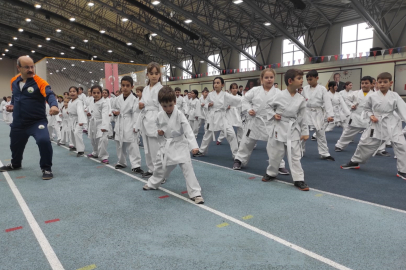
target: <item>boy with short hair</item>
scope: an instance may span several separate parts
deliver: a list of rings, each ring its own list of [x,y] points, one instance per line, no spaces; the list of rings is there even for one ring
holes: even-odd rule
[[[406,141],[402,131],[402,127],[400,119],[406,123],[406,105],[402,98],[395,92],[389,91],[389,88],[393,85],[392,76],[389,72],[384,72],[378,75],[377,82],[380,91],[374,92],[367,97],[366,103],[364,109],[364,116],[370,119],[369,127],[364,132],[362,136],[355,152],[349,163],[342,165],[341,169],[360,169],[359,163],[365,163],[385,141],[391,141],[397,160],[397,175],[406,181]]]
[[[335,146],[335,151],[340,152],[352,142],[356,134],[357,134],[361,131],[364,131],[368,126],[368,120],[362,117],[367,98],[373,93],[373,82],[372,77],[368,76],[364,76],[361,80],[361,90],[353,91],[347,95],[347,101],[350,106],[351,110],[351,114],[349,118],[348,125],[343,131],[342,135],[337,142]],[[347,92],[345,90],[339,93]]]
[[[201,120],[199,126],[199,130],[202,123],[204,127],[204,128],[205,133],[207,128],[206,121],[206,117],[208,113],[208,109],[207,106],[205,106],[207,102],[208,102],[207,97],[209,93],[209,91],[207,87],[205,87],[202,92],[202,94],[200,98],[199,98],[201,106]]]
[[[195,155],[199,150],[198,145],[193,132],[185,115],[178,110],[176,103],[176,94],[169,86],[165,86],[158,92],[158,100],[163,110],[159,112],[157,118],[158,134],[158,138],[160,146],[154,166],[153,174],[143,188],[145,190],[157,189],[165,178],[169,176],[170,172],[179,164],[181,168],[186,181],[187,189],[189,197],[197,204],[203,204],[204,201],[201,195],[201,188],[195,175],[191,161],[189,150]]]
[[[303,71],[298,69],[291,69],[286,72],[284,77],[287,89],[282,91],[278,91],[274,97],[268,101],[266,108],[268,112],[267,119],[273,121],[267,144],[267,151],[269,159],[269,165],[262,181],[267,182],[275,179],[279,172],[280,164],[286,151],[294,185],[302,191],[307,191],[310,189],[304,181],[304,173],[300,163],[301,155],[301,140],[307,140],[309,137],[309,132],[307,122],[305,118],[306,108],[306,99],[295,90],[302,86],[303,80]]]
[[[318,73],[316,70],[312,70],[307,73],[306,77],[308,84],[303,89],[302,95],[303,95],[307,102],[307,112],[308,124],[315,127],[315,133],[317,137],[318,151],[322,159],[326,160],[335,161],[335,159],[330,155],[327,143],[324,125],[324,117],[326,113],[328,123],[334,121],[334,114],[332,105],[331,100],[328,96],[327,89],[323,86],[318,84]],[[303,150],[305,147],[305,143],[303,143]]]
[[[121,80],[121,88],[122,94],[116,98],[113,106],[113,114],[117,117],[114,130],[115,130],[115,137],[118,161],[114,169],[121,169],[127,167],[127,153],[130,160],[132,172],[141,174],[145,172],[141,168],[141,157],[138,144],[136,140],[136,134],[134,129],[136,121],[137,100],[135,96],[131,94],[133,86],[133,79],[129,76],[124,76]]]
[[[176,105],[178,109],[179,110],[183,112],[184,114],[184,108],[185,102],[184,98],[180,95],[181,93],[181,89],[179,87],[175,87],[176,101]]]

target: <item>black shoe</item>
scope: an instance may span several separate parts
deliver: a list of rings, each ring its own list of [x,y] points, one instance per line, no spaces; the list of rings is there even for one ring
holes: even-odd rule
[[[43,175],[42,178],[44,180],[49,180],[53,178],[53,174],[52,171],[42,170]]]
[[[278,171],[280,175],[289,175],[290,174],[289,171],[285,168],[279,168]]]
[[[161,182],[161,184],[165,184],[166,183],[166,179],[164,178]]]
[[[317,138],[313,136],[311,138],[312,141],[317,141]]]
[[[146,178],[151,176],[154,174],[152,172],[146,171],[148,172],[144,172],[142,175],[143,178]]]
[[[74,147],[70,148],[70,151],[74,151],[78,150]]]
[[[390,153],[384,150],[385,151],[380,151],[379,153],[379,151],[375,154],[379,156],[390,157],[391,156]]]
[[[357,163],[350,161],[349,163],[342,165],[341,164],[341,169],[360,169],[359,163]]]
[[[84,152],[78,152],[77,155],[77,157],[83,157],[84,156]]]
[[[406,173],[403,173],[398,171],[397,176],[398,177],[403,178],[401,179],[406,180]]]
[[[17,167],[18,166],[14,166],[10,163],[11,164],[8,164],[4,166],[0,167],[0,172],[12,171],[13,170],[21,169],[21,166]]]
[[[234,162],[233,166],[233,170],[241,170],[241,165],[242,167],[241,161],[237,159],[235,159]]]
[[[331,156],[326,156],[328,157],[322,157],[320,158],[324,160],[335,161],[335,159]]]
[[[115,167],[115,169],[121,169],[125,168],[125,166],[118,164],[116,164]]]
[[[343,149],[338,147],[335,147],[335,151],[338,152],[342,152]]]
[[[267,174],[265,174],[262,179],[263,182],[267,182],[272,181],[276,179],[276,177],[273,177]]]
[[[139,167],[135,168],[132,168],[131,171],[135,173],[144,174],[144,171]]]
[[[193,155],[193,157],[200,157],[205,155],[199,151],[198,153]]]
[[[309,191],[309,187],[308,186],[304,181],[295,181],[294,184],[294,186],[298,188],[299,190],[304,191]]]

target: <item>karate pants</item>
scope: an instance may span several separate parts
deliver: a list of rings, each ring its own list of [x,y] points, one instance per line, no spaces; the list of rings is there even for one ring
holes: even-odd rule
[[[247,136],[243,136],[242,141],[241,140],[237,155],[236,154],[235,159],[237,159],[241,162],[243,167],[247,165],[249,161],[250,157],[257,142],[258,141]],[[285,168],[285,162],[282,157],[282,159],[280,162],[279,168]]]
[[[241,141],[244,133],[244,131],[242,127],[237,127],[237,135],[236,133],[237,140],[238,145]],[[222,131],[221,130],[219,136],[217,140],[218,142],[222,142],[223,139],[225,139],[224,132]]]
[[[20,167],[22,165],[23,155],[24,150],[30,136],[34,137],[38,146],[40,154],[40,162],[39,162],[41,169],[51,171],[52,163],[53,150],[50,139],[47,127],[47,120],[42,120],[30,126],[26,127],[11,127],[10,134],[10,147],[12,154],[11,164],[16,167]],[[40,124],[46,128],[42,129],[39,129]]]
[[[226,138],[229,143],[234,158],[238,151],[238,145],[236,136],[234,130],[231,126],[230,126],[226,128]],[[209,146],[210,141],[212,141],[213,137],[213,135],[215,131],[206,130],[206,131],[203,137],[201,145],[199,151],[204,154],[207,154]]]
[[[199,130],[200,125],[199,127],[200,120],[189,120],[189,123],[192,129],[195,136],[196,137],[197,137]]]
[[[5,122],[7,121],[6,110],[2,110],[2,117]]]
[[[103,132],[103,134],[101,137],[97,138],[90,138],[91,143],[93,148],[92,155],[95,156],[99,156],[97,157],[101,159],[99,160],[104,160],[109,158],[109,154],[107,151],[108,140],[107,135],[108,137],[107,132]]]
[[[48,129],[49,135],[52,141],[53,137],[53,134],[56,134],[57,140],[61,140],[61,135],[60,126],[56,124],[53,126],[48,126]]]
[[[76,148],[77,152],[84,152],[85,146],[83,140],[83,127],[78,124],[77,124],[74,130],[70,130],[70,136],[73,146]]]
[[[185,163],[178,163],[183,173],[184,177],[186,181],[187,191],[190,198],[196,197],[197,196],[201,196],[201,188],[195,175],[191,161]],[[156,159],[153,175],[148,179],[148,186],[155,189],[159,188],[163,180],[168,178],[171,172],[175,169],[177,165],[166,165],[165,169],[163,168],[162,161],[159,154]]]
[[[157,154],[160,147],[157,137],[150,137],[146,135],[142,134],[145,155],[147,167],[149,172],[153,172],[154,170],[154,165],[156,161]]]
[[[279,172],[278,170],[281,162],[286,153],[287,156],[287,143],[278,141],[273,138],[269,138],[267,145],[267,151],[269,158],[269,165],[267,168],[266,173],[272,177],[276,177]],[[300,160],[301,160],[301,141],[291,141],[291,160],[292,164],[289,164],[290,168],[291,176],[292,174],[293,181],[304,181],[304,172],[302,168]]]
[[[199,131],[202,124],[204,127],[204,132],[206,132],[207,128],[207,124],[205,119],[200,119],[199,127]]]
[[[62,127],[61,134],[61,143],[69,144],[71,140],[70,139],[70,130],[69,132],[68,127],[63,125]]]
[[[6,112],[5,118],[5,122],[9,124],[11,124],[13,121],[13,113]]]
[[[121,146],[119,141],[116,141],[116,148],[118,160],[116,163],[126,167],[127,165],[127,158],[126,160],[127,155],[129,156],[130,164],[131,164],[131,168],[137,168],[141,166],[141,157],[139,149],[137,142],[123,142]]]
[[[355,136],[361,131],[365,130],[365,128],[356,127],[350,126],[348,126],[348,127],[344,129],[342,134],[335,146],[339,148],[343,149],[348,146],[348,144],[352,142]]]
[[[321,157],[326,157],[330,156],[329,150],[327,144],[326,136],[325,131],[324,129],[320,130],[316,130],[314,134],[317,136],[318,151]],[[307,142],[303,140],[302,143],[302,147],[304,151],[305,149],[305,142]]]
[[[361,137],[361,139],[353,156],[351,159],[352,162],[359,163],[366,163],[368,160],[384,142],[378,139],[368,137],[364,138]],[[395,154],[397,158],[397,169],[399,172],[406,173],[406,144],[400,143],[392,142],[393,149]]]

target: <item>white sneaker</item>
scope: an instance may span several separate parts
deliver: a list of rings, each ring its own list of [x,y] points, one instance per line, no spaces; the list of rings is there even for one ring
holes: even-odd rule
[[[190,199],[192,200],[197,204],[204,204],[204,200],[203,200],[202,196],[197,196],[193,198]]]

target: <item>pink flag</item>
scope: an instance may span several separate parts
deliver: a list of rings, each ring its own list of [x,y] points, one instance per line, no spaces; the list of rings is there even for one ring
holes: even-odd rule
[[[115,92],[120,89],[119,85],[118,70],[118,64],[105,63],[105,84],[107,89],[111,92]]]
[[[350,54],[347,54],[347,59],[349,59]]]

